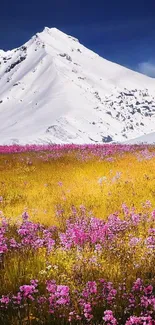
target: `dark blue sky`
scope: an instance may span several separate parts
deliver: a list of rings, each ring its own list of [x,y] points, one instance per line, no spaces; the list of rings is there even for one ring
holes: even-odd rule
[[[78,0],[22,0],[8,0],[6,1],[2,0],[0,7],[0,49],[10,49],[21,45],[37,32],[41,31],[45,26],[50,27],[56,27],[67,33],[76,37],[86,46],[90,48],[109,60],[119,63],[133,69],[137,70],[155,77],[155,0]]]

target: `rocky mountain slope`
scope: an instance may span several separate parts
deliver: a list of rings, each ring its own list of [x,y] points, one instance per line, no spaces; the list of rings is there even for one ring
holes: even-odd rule
[[[61,32],[55,28],[45,28],[42,32],[37,34],[21,47],[7,52],[0,50],[0,144],[21,143],[19,144],[36,143],[98,143],[116,141],[123,142],[146,135],[155,131],[155,80],[108,61],[93,52],[80,44],[78,40]]]

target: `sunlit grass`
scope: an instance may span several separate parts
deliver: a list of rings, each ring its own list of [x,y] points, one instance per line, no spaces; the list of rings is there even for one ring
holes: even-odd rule
[[[5,155],[0,155],[0,194],[3,198],[3,202],[0,204],[0,208],[7,217],[17,217],[26,209],[34,220],[43,221],[48,224],[56,224],[55,216],[56,206],[61,205],[67,213],[72,205],[76,206],[83,205],[89,210],[93,212],[96,217],[104,218],[115,211],[120,211],[121,204],[124,202],[129,206],[134,206],[138,209],[141,209],[141,204],[149,199],[155,206],[155,158],[139,161],[136,156],[132,153],[123,154],[122,157],[115,155],[113,161],[95,159],[84,161],[79,160],[71,153],[61,158],[55,160],[51,158],[46,161],[40,158],[38,153]],[[47,156],[42,153],[42,157]]]
[[[48,301],[46,286],[47,280],[55,280],[58,285],[64,285],[70,288],[72,307],[75,311],[75,315],[81,317],[81,323],[73,319],[72,324],[85,324],[89,321],[91,325],[108,324],[102,321],[105,310],[111,309],[118,321],[118,325],[143,324],[138,321],[134,323],[126,323],[131,315],[141,316],[140,302],[136,302],[133,309],[126,310],[127,303],[122,298],[122,292],[119,294],[119,287],[125,283],[125,294],[133,294],[133,284],[138,277],[143,281],[145,286],[150,285],[155,286],[155,276],[154,267],[155,261],[154,248],[148,246],[147,241],[150,235],[149,230],[155,228],[155,211],[152,215],[155,205],[155,148],[136,148],[128,152],[111,153],[107,156],[93,155],[89,152],[72,150],[50,156],[47,152],[32,152],[12,154],[0,154],[0,217],[5,216],[8,223],[5,236],[7,244],[7,250],[4,254],[0,252],[0,295],[16,295],[22,285],[29,284],[32,279],[37,279],[39,283],[38,296],[46,295]],[[22,300],[19,308],[11,306],[0,314],[0,321],[7,325],[13,325],[30,324],[68,324],[70,307],[63,306],[62,320],[58,319],[60,313],[49,316],[49,303],[39,309],[37,299],[34,303],[30,300]],[[61,234],[67,232],[67,226],[81,219],[87,223],[93,217],[103,220],[109,226],[109,218],[111,214],[113,218],[112,230],[114,238],[101,242],[99,249],[91,240],[81,245],[75,243],[68,249],[64,248],[61,239]],[[103,278],[107,283],[111,281],[117,291],[116,303],[109,306],[106,301],[104,306],[99,307],[99,311],[92,311],[92,321],[88,320],[80,306],[81,294],[89,281],[98,281]],[[32,232],[32,237],[27,245],[22,243],[24,236],[20,237],[18,231],[22,222],[21,215],[26,210],[30,216],[30,221],[41,224],[48,231],[50,226],[57,226],[54,236],[55,244],[49,253],[45,243],[40,247],[34,248],[31,242],[37,240],[36,235],[43,239],[43,234]],[[13,237],[22,246],[14,248],[8,245]],[[3,229],[0,231],[0,247],[6,246],[3,240]],[[92,306],[97,306],[99,300],[94,296],[91,301]],[[116,226],[115,232],[115,217],[120,219],[121,226]],[[121,229],[124,221],[130,224],[125,229]],[[154,310],[150,315],[147,309],[146,316],[155,317]],[[75,224],[75,238],[80,238]],[[129,207],[129,212],[125,212],[123,204]],[[93,236],[97,236],[100,230],[99,226]],[[137,244],[132,244],[130,240],[138,240]],[[88,224],[86,235],[91,232]],[[138,294],[137,301],[142,293]],[[150,325],[154,323],[145,323]]]

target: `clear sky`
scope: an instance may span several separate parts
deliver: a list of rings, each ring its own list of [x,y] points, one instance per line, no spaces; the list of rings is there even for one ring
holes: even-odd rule
[[[76,37],[85,45],[98,53],[105,58],[149,75],[155,78],[155,0],[41,0],[6,0],[2,0],[0,7],[0,48],[5,50],[17,47],[21,45],[25,42],[37,32],[41,31],[45,26],[50,27],[56,27],[63,31]]]

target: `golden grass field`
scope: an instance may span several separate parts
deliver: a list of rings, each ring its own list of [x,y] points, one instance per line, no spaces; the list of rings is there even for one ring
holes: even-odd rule
[[[150,200],[153,206],[155,206],[155,157],[149,160],[143,159],[139,161],[134,153],[125,153],[120,157],[115,155],[113,161],[95,159],[86,161],[77,160],[73,154],[64,154],[64,156],[58,159],[50,159],[47,161],[40,159],[39,153],[19,153],[21,154],[0,155],[0,194],[3,198],[3,202],[0,203],[0,208],[6,217],[16,217],[22,214],[25,208],[33,219],[48,224],[56,224],[55,213],[57,207],[61,205],[67,214],[72,205],[78,207],[83,204],[87,209],[92,211],[95,216],[101,219],[116,211],[120,211],[122,203],[126,203],[129,207],[134,206],[141,211],[142,205],[146,200]],[[42,157],[46,156],[46,154],[42,154]]]

